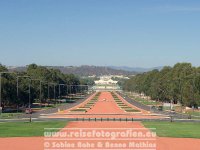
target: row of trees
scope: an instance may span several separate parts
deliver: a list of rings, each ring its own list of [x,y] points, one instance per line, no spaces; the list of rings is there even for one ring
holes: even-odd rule
[[[44,102],[48,100],[48,98],[54,98],[54,96],[57,98],[61,95],[65,95],[68,93],[75,93],[78,89],[80,92],[80,87],[76,86],[82,84],[83,82],[86,86],[87,83],[83,81],[80,81],[80,79],[72,74],[63,74],[60,70],[52,69],[46,69],[48,68],[41,66],[37,66],[36,64],[32,64],[27,67],[27,69],[25,72],[3,73],[1,75],[1,79],[2,93],[1,95],[2,99],[1,106],[13,105],[26,105],[29,101],[29,86],[30,84],[31,97],[32,98],[30,98],[32,102],[34,101],[41,100]],[[0,66],[0,72],[8,72],[7,68],[1,65]],[[75,85],[70,87],[60,85],[60,94],[59,91],[59,84]],[[18,97],[17,94],[17,76],[19,81],[18,88]],[[48,87],[48,83],[55,83],[55,88],[53,84],[49,84],[49,88]],[[41,92],[41,98],[40,95],[40,83],[41,85]],[[30,76],[31,80],[29,78],[25,78],[25,76]],[[56,95],[54,95],[54,89],[56,91]],[[39,82],[42,81],[41,83]],[[85,88],[87,87],[82,87]]]
[[[151,97],[152,99],[167,102],[173,101],[175,103],[180,103],[184,106],[195,107],[200,106],[200,67],[194,67],[189,63],[178,63],[173,67],[164,67],[161,71],[157,70],[155,70],[141,74],[139,74],[126,81],[123,88],[127,91],[131,91],[140,93],[144,93],[146,95]]]

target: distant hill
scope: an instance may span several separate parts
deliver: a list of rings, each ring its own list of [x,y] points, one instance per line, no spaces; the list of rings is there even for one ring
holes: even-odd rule
[[[155,69],[160,70],[164,67],[160,66],[161,67],[148,68],[134,67],[120,66],[109,66],[110,68],[115,69],[127,71],[141,73],[151,71]]]
[[[12,72],[13,71],[23,72],[26,71],[27,67],[23,66],[7,66],[7,69]]]
[[[109,67],[95,66],[88,66],[84,65],[86,66],[70,66],[64,67],[62,66],[58,67],[60,66],[54,67],[49,67],[47,68],[52,68],[61,70],[63,73],[68,74],[74,74],[83,76],[87,76],[98,75],[96,76],[103,75],[132,75],[137,73],[132,71],[128,71],[117,69],[113,69]]]
[[[133,71],[129,71],[116,68],[116,69],[110,67],[96,66],[90,66],[84,65],[86,66],[45,66],[48,68],[59,69],[62,73],[67,74],[73,74],[83,76],[87,76],[98,75],[96,76],[105,75],[133,75],[137,73],[138,72]],[[7,68],[11,71],[24,71],[28,68],[26,67],[9,67]]]

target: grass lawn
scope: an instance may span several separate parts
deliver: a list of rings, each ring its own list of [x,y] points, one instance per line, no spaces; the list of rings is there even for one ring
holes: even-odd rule
[[[39,136],[43,136],[44,134],[44,128],[62,128],[66,126],[67,122],[65,121],[49,121],[45,122],[31,122],[33,123],[25,122],[6,122],[0,123],[0,137],[28,137]]]
[[[0,119],[9,119],[16,118],[22,114],[23,113],[1,113],[0,115]]]
[[[150,128],[156,128],[156,132],[159,137],[169,137],[186,138],[200,138],[200,123],[185,122],[157,122],[145,122],[145,121],[141,123],[143,123],[145,127]]]
[[[64,105],[68,104],[66,103],[58,103],[54,104],[51,104],[49,105],[36,108],[31,108],[34,109],[41,109],[45,110],[58,107]]]
[[[200,118],[200,112],[194,111],[195,112],[192,111],[190,112],[185,113],[188,114],[195,116],[199,116]]]
[[[132,99],[136,101],[145,105],[157,105],[160,103],[155,101],[149,100],[148,100],[134,96],[129,95],[125,95]]]
[[[141,111],[137,110],[130,108],[132,109],[125,109],[126,112],[139,112]]]
[[[69,111],[71,112],[87,112],[87,109],[85,109],[79,108],[81,109],[75,109]]]
[[[146,99],[132,97],[133,99],[145,105],[157,105],[159,103],[151,100],[144,100]]]

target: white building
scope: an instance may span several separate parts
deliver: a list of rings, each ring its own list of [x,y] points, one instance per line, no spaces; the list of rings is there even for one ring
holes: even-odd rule
[[[119,90],[120,88],[117,83],[119,82],[111,79],[113,77],[111,76],[102,76],[101,75],[100,80],[93,81],[95,82],[95,84],[94,89],[98,91],[99,90]]]
[[[117,81],[115,81],[111,79],[111,76],[104,76],[100,77],[100,80],[98,80],[94,81],[96,85],[115,85],[119,82]]]

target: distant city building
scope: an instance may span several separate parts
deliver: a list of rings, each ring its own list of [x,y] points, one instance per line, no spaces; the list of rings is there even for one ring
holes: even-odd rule
[[[115,81],[111,79],[113,77],[111,76],[104,76],[100,77],[100,80],[94,81],[96,85],[114,85],[112,84],[116,85],[118,82],[119,81]]]
[[[95,78],[97,76],[95,75],[90,75],[92,76],[88,76],[88,78]]]
[[[101,75],[100,80],[93,81],[95,82],[95,86],[94,87],[93,86],[94,90],[98,91],[99,90],[120,90],[120,88],[117,83],[119,82],[114,80],[113,81],[112,76],[102,76]]]
[[[124,79],[131,79],[129,77],[122,75],[114,75],[111,77],[115,78]]]

